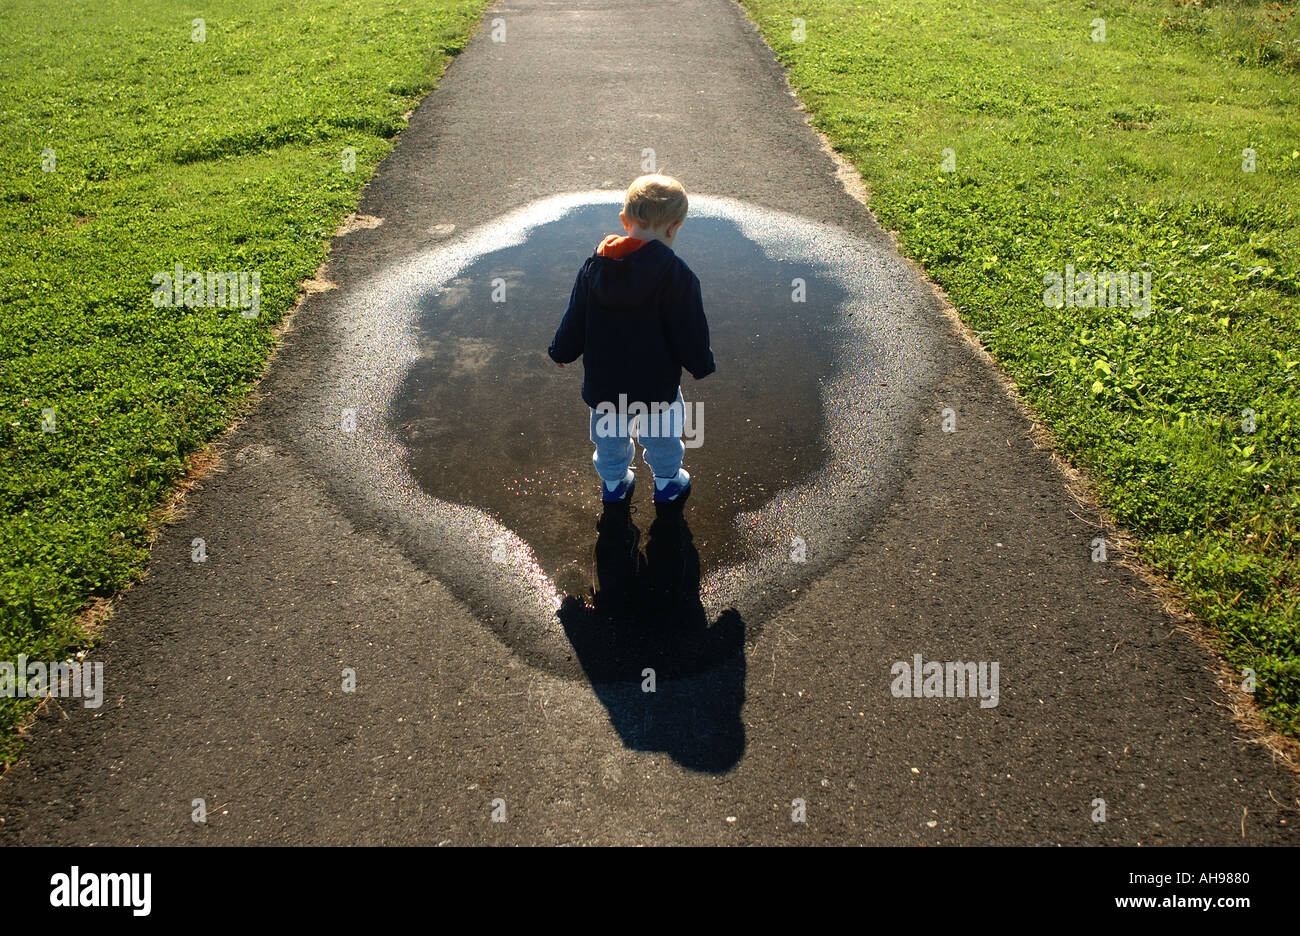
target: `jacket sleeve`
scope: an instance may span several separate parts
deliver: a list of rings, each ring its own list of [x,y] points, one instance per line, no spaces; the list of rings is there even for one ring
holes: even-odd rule
[[[548,349],[549,357],[557,363],[568,364],[578,359],[584,352],[586,325],[586,311],[587,289],[585,279],[586,263],[577,275],[566,311]]]
[[[700,379],[716,371],[716,363],[711,349],[708,324],[704,313],[699,279],[693,273],[686,291],[672,307],[669,316],[669,331],[671,344],[678,361],[695,379]]]

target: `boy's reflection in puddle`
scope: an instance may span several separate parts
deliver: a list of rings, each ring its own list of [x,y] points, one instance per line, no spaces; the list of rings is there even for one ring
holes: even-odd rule
[[[744,623],[735,611],[726,612],[710,625],[700,599],[700,561],[682,503],[658,504],[644,543],[630,504],[605,504],[596,525],[591,605],[573,596],[566,599],[559,616],[582,665],[626,746],[634,749],[664,751],[684,767],[717,774],[734,767],[744,750],[744,730],[739,716],[744,697]]]

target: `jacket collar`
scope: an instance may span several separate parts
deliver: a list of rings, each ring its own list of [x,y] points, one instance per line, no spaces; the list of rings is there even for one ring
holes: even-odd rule
[[[648,241],[624,235],[611,235],[606,236],[597,247],[596,254],[620,260],[650,242]]]

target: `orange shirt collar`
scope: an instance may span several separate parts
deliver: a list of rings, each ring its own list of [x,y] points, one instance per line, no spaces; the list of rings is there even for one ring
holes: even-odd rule
[[[606,236],[599,245],[596,251],[598,255],[611,257],[617,259],[624,257],[647,243],[647,241],[624,235],[611,235]]]

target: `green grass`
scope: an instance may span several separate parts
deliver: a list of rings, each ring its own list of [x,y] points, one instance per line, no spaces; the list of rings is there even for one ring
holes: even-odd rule
[[[112,596],[145,569],[151,519],[187,466],[187,458],[232,421],[258,378],[275,341],[272,331],[326,255],[328,240],[405,124],[404,117],[474,30],[486,0],[319,0],[304,5],[251,0],[213,0],[200,6],[165,0],[49,1],[0,4],[0,433],[0,658],[62,659],[89,640],[74,621],[95,597]],[[227,309],[155,308],[150,299],[154,272],[171,270],[178,261],[189,271],[258,271],[262,283],[260,316],[249,319]],[[28,705],[0,699],[0,761],[17,751],[16,724]],[[205,42],[193,42],[195,17],[205,18]],[[355,172],[343,172],[343,149],[355,150]],[[45,409],[54,409],[54,432],[41,428]],[[53,172],[42,171],[45,150],[54,150]]]
[[[742,0],[831,142],[858,168],[872,192],[873,211],[943,288],[1055,433],[1066,455],[1093,475],[1112,514],[1139,537],[1143,558],[1181,585],[1194,611],[1211,626],[1228,661],[1258,673],[1257,702],[1275,728],[1300,734],[1300,628],[1298,624],[1297,443],[1300,438],[1300,248],[1300,69],[1300,27],[1286,9],[1253,2],[946,0]],[[1077,270],[1150,271],[1153,290],[1150,317],[1135,319],[1128,308],[1047,307],[1044,276],[1070,264]],[[1092,20],[1105,19],[1105,40],[1094,43]],[[1246,148],[1256,151],[1254,174],[1242,171]],[[807,21],[804,42],[792,37],[796,16]],[[943,171],[944,149],[955,155],[955,171]]]

